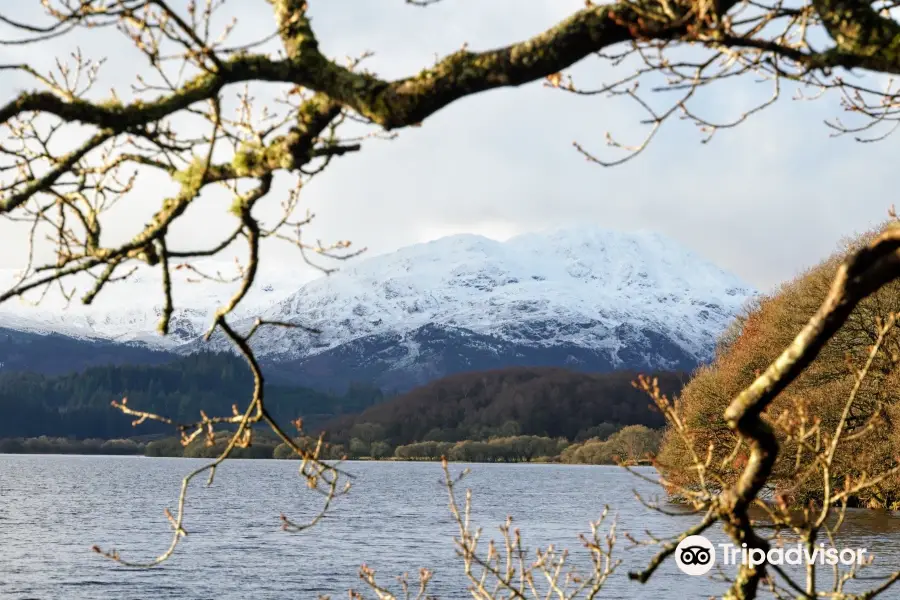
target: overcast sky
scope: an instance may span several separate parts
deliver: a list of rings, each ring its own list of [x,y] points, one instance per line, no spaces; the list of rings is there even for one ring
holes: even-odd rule
[[[340,159],[305,189],[303,204],[318,214],[309,236],[329,240],[348,238],[376,253],[462,231],[499,239],[542,228],[592,224],[618,230],[649,229],[666,234],[765,291],[831,252],[840,238],[885,220],[898,180],[896,162],[898,137],[878,144],[858,144],[847,138],[831,139],[822,119],[841,113],[835,96],[809,103],[785,99],[738,129],[722,131],[706,146],[695,128],[677,121],[665,126],[645,154],[619,167],[605,168],[586,162],[571,146],[576,140],[608,159],[619,156],[604,148],[607,129],[626,142],[638,142],[645,131],[638,123],[643,116],[632,103],[601,97],[576,97],[533,84],[518,89],[493,91],[460,101],[426,120],[423,127],[403,130],[395,141],[366,141],[363,151]],[[401,0],[309,0],[322,49],[332,56],[356,55],[368,49],[376,52],[368,68],[388,78],[412,74],[467,42],[474,51],[504,45],[537,33],[584,5],[583,0],[452,0],[424,9],[408,6]],[[111,85],[125,86],[143,64],[130,54],[128,41],[113,32],[92,32],[87,36],[68,38],[40,47],[0,48],[0,62],[46,61],[79,45],[88,56],[111,56],[103,71]],[[749,84],[707,90],[699,107],[714,116],[733,114],[749,101],[769,94],[769,88]],[[257,37],[273,28],[271,10],[260,0],[225,3],[228,10],[239,16],[239,36]],[[190,227],[177,230],[186,241],[214,227],[231,227],[224,209],[222,218],[193,213]],[[9,241],[22,238],[4,223],[0,267],[20,267],[25,254],[10,251]],[[131,200],[142,220],[159,205],[159,190],[146,186]],[[593,59],[578,66],[575,73],[585,85],[600,84],[609,71]],[[0,103],[32,84],[22,77],[0,77]],[[267,251],[267,260],[295,261],[297,256],[288,249]],[[4,14],[26,16],[25,8],[3,8]]]

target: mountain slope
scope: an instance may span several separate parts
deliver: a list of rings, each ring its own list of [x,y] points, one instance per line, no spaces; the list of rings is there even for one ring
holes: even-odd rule
[[[312,281],[262,313],[263,318],[303,325],[322,331],[313,335],[302,329],[264,328],[255,335],[254,346],[273,371],[282,377],[313,385],[350,381],[374,381],[385,387],[402,390],[454,372],[510,366],[562,366],[598,373],[622,368],[688,370],[710,358],[717,338],[754,291],[738,279],[660,235],[646,232],[626,233],[586,228],[523,235],[502,243],[475,235],[452,236],[357,262],[333,276]],[[220,338],[213,343],[223,349],[226,342]]]
[[[156,365],[180,359],[179,355],[136,344],[124,344],[101,339],[74,336],[39,330],[37,324],[28,324],[26,329],[0,327],[0,373],[11,371],[28,371],[52,375],[78,371],[95,366],[135,364]],[[22,326],[22,320],[15,320],[15,324]]]

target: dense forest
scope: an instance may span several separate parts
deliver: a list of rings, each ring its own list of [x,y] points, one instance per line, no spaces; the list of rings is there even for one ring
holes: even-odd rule
[[[377,440],[396,446],[424,441],[453,442],[464,440],[485,440],[493,437],[528,435],[577,441],[606,435],[623,425],[644,425],[651,428],[663,427],[665,421],[646,395],[631,385],[638,375],[630,370],[601,374],[586,374],[558,368],[516,368],[451,375],[371,407],[357,415],[344,415],[325,424],[324,428],[333,442],[348,445],[354,438],[370,443]],[[674,372],[656,373],[662,390],[669,394],[677,394],[688,379],[686,374]]]
[[[252,390],[252,381],[248,369],[240,358],[227,354],[199,353],[161,365],[93,367],[82,372],[56,376],[33,373],[9,372],[0,373],[0,438],[52,436],[111,439],[147,434],[172,434],[172,427],[148,420],[137,428],[132,427],[132,419],[113,408],[110,402],[127,396],[129,405],[135,408],[164,415],[181,422],[195,422],[203,409],[208,415],[231,414],[232,405],[244,406]],[[267,405],[274,416],[286,423],[301,416],[310,428],[338,415],[358,412],[384,399],[381,391],[370,387],[352,386],[340,396],[297,387],[267,386]]]

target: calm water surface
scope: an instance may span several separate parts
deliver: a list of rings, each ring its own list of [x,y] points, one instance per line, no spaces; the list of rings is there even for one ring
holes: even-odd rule
[[[174,505],[181,477],[202,461],[163,458],[0,455],[0,598],[129,599],[250,599],[315,598],[322,593],[345,599],[349,588],[361,589],[357,573],[362,562],[375,569],[382,584],[391,584],[395,576],[427,567],[435,571],[431,592],[443,599],[467,598],[466,581],[453,547],[454,524],[449,517],[439,464],[352,462],[346,468],[357,476],[352,492],[337,503],[329,518],[307,532],[292,535],[279,530],[279,513],[299,518],[316,510],[316,496],[306,491],[290,461],[230,461],[222,466],[211,489],[197,484],[190,497],[186,529],[190,534],[169,563],[152,570],[129,570],[92,554],[91,545],[118,549],[124,558],[144,561],[163,551],[170,539],[163,509]],[[477,464],[466,482],[474,491],[474,520],[484,527],[484,536],[499,537],[496,528],[512,513],[529,549],[549,543],[572,549],[576,560],[584,555],[577,537],[608,503],[618,513],[619,529],[640,536],[648,529],[658,536],[674,534],[697,521],[695,516],[667,517],[641,507],[632,497],[635,488],[648,497],[658,493],[654,487],[615,467]],[[625,572],[641,567],[653,552],[645,548],[631,548],[620,534],[618,555],[625,561],[600,597],[605,598],[704,598],[722,591],[722,583],[683,574],[668,560],[647,585],[629,582]],[[900,517],[889,513],[858,511],[851,514],[841,544],[863,547],[877,554],[879,571],[900,567]],[[885,597],[900,598],[898,587]],[[724,541],[719,530],[709,536]]]

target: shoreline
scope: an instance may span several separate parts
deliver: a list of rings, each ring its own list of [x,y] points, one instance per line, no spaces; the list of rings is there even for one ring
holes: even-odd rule
[[[62,456],[112,458],[130,457],[150,459],[184,459],[206,461],[214,459],[209,457],[167,456],[148,456],[142,453],[62,452],[57,451],[45,452],[8,452],[0,451],[0,456]],[[647,461],[641,461],[625,465],[621,465],[614,463],[573,463],[565,462],[548,457],[541,457],[536,460],[510,461],[497,460],[493,461],[447,460],[451,463],[470,464],[536,465],[587,466],[612,466],[616,467],[629,466],[653,466]],[[441,458],[423,458],[411,459],[391,457],[387,458],[356,457],[340,459],[340,462],[418,463],[441,463]],[[291,462],[300,458],[289,457],[285,458],[267,457],[236,457],[226,459],[230,461],[239,460]],[[328,463],[336,459],[322,459]]]

